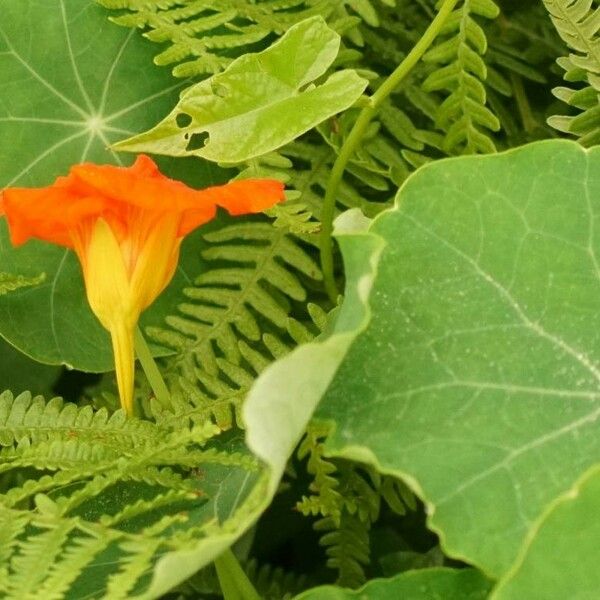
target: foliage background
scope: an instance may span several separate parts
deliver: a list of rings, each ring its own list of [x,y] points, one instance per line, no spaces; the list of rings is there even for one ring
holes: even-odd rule
[[[345,300],[336,308],[324,292],[317,250],[327,178],[362,106],[420,39],[439,8],[431,0],[102,0],[96,4],[72,0],[0,0],[0,75],[0,186],[44,186],[78,161],[129,164],[134,156],[120,150],[151,152],[167,174],[199,187],[249,175],[284,179],[289,200],[266,215],[233,220],[223,216],[185,241],[178,274],[142,322],[173,395],[169,406],[158,404],[140,372],[136,389],[141,418],[126,420],[118,409],[107,336],[86,307],[78,264],[70,254],[38,242],[13,250],[3,222],[0,229],[0,334],[3,338],[0,407],[0,592],[7,598],[219,597],[212,560],[231,545],[264,598],[341,598],[364,597],[523,598],[592,597],[597,588],[594,507],[598,500],[596,431],[598,390],[597,328],[596,169],[598,129],[598,4],[583,0],[459,0],[432,47],[382,107],[347,166],[338,196],[336,276]]]

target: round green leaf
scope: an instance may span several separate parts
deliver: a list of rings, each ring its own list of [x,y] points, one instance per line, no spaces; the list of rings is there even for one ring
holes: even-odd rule
[[[53,385],[57,381],[61,371],[60,367],[44,365],[33,361],[0,338],[0,391],[10,390],[17,394],[28,390],[33,394],[44,394],[51,396],[51,389]]]
[[[575,143],[550,140],[495,156],[458,158],[437,162],[418,171],[400,191],[396,208],[379,216],[366,233],[340,240],[350,282],[334,334],[301,347],[263,371],[244,406],[248,445],[279,474],[303,425],[327,389],[316,416],[334,423],[334,432],[326,444],[328,454],[366,461],[384,472],[404,477],[426,502],[430,524],[440,535],[446,552],[477,565],[490,574],[499,576],[510,568],[527,533],[548,504],[600,458],[599,399],[600,264],[594,226],[600,211],[600,150],[585,151]]]
[[[368,461],[384,471],[404,477],[428,505],[430,525],[440,534],[445,552],[477,565],[492,576],[500,576],[511,566],[528,531],[551,500],[571,486],[589,466],[600,460],[600,271],[600,149],[584,150],[573,142],[549,140],[503,154],[439,161],[418,171],[399,192],[396,208],[381,215],[369,230],[386,241],[369,305],[373,315],[368,329],[355,340],[320,407],[317,416],[335,423],[335,430],[326,447],[330,454]]]
[[[168,71],[152,66],[153,46],[132,31],[128,32],[110,23],[105,10],[90,2],[83,4],[77,0],[50,2],[43,0],[0,0],[0,70],[3,76],[3,89],[0,104],[0,187],[49,185],[58,176],[66,173],[71,165],[84,161],[102,163],[129,164],[133,158],[127,155],[125,161],[107,147],[118,139],[147,128],[175,102],[183,82],[173,83]],[[0,334],[16,347],[39,361],[54,364],[63,363],[82,370],[101,371],[112,369],[112,357],[108,336],[87,306],[78,262],[69,250],[34,241],[14,250],[9,241],[6,225],[0,224],[0,270],[29,277],[46,276],[42,285],[22,289],[0,297]],[[145,323],[161,323],[164,315],[174,313],[177,291],[199,273],[199,258],[184,258],[170,290],[144,315]],[[193,175],[189,183],[199,186],[215,182],[220,170],[194,159],[183,166],[161,161],[161,166],[175,177],[186,167]]]

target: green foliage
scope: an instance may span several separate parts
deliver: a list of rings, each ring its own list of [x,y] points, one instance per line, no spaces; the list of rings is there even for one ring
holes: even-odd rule
[[[225,69],[234,58],[255,50],[261,43],[282,35],[294,25],[316,15],[322,16],[340,33],[344,32],[360,42],[361,38],[355,27],[360,20],[357,15],[374,25],[379,23],[375,6],[371,0],[277,0],[206,0],[200,1],[177,0],[97,0],[105,7],[111,9],[128,9],[125,13],[111,19],[118,24],[148,30],[144,35],[154,42],[169,43],[169,47],[161,52],[155,59],[157,65],[179,64],[172,69],[175,77],[186,77],[217,73]],[[386,0],[384,4],[393,5],[394,0]]]
[[[490,582],[480,573],[473,569],[461,569],[434,568],[410,571],[388,579],[376,579],[370,582],[359,590],[346,590],[331,586],[323,586],[315,588],[297,596],[296,600],[396,600],[400,598],[406,598],[412,600],[483,600],[489,596]]]
[[[175,597],[213,598],[220,593],[214,569],[204,568],[232,543],[264,600],[290,598],[484,598],[492,585],[477,571],[427,568],[458,557],[503,581],[495,595],[532,596],[539,576],[564,597],[561,555],[568,555],[581,583],[593,569],[595,530],[575,541],[597,499],[595,478],[572,484],[598,458],[597,411],[595,212],[597,157],[560,142],[496,157],[435,161],[455,154],[490,153],[553,134],[544,121],[556,109],[547,88],[559,78],[553,60],[571,50],[559,63],[579,89],[555,93],[582,114],[551,119],[550,124],[590,145],[597,143],[597,3],[583,0],[460,0],[434,45],[383,105],[348,164],[336,201],[340,218],[337,275],[346,281],[344,302],[335,312],[323,293],[317,255],[323,199],[333,164],[348,140],[359,111],[394,69],[421,38],[440,4],[429,0],[100,0],[111,12],[75,1],[0,0],[0,65],[4,93],[0,104],[2,185],[45,185],[76,161],[121,162],[114,149],[141,150],[177,157],[160,165],[169,175],[199,187],[237,177],[275,177],[286,182],[288,201],[259,216],[217,221],[183,243],[178,276],[142,324],[153,340],[173,398],[158,403],[140,370],[135,387],[143,420],[107,410],[97,395],[113,386],[108,377],[78,405],[8,392],[0,396],[0,596],[9,598],[162,597],[172,589]],[[0,267],[23,278],[0,275],[0,333],[38,359],[94,371],[108,368],[112,361],[106,337],[85,306],[79,267],[70,254],[35,243],[13,251],[1,223]],[[269,563],[289,556],[253,560],[253,526],[278,491],[293,496],[308,532],[312,523],[338,585],[300,593],[309,580]],[[441,537],[430,554],[415,550],[387,520],[404,524],[421,508],[411,490],[423,498],[430,525]],[[295,476],[279,486],[289,458],[300,439]],[[149,41],[106,22],[108,13],[119,24],[142,30]],[[379,217],[402,185],[401,204]],[[166,70],[148,67],[158,48],[157,64],[171,66],[178,82]],[[328,574],[315,567],[310,580],[328,581]],[[589,564],[577,558],[578,542],[587,549]],[[211,167],[203,158],[234,166],[233,170]],[[305,428],[322,398],[316,419]]]
[[[95,595],[104,589],[111,598],[127,597],[135,590],[139,591],[148,585],[147,572],[165,552],[192,547],[194,538],[234,526],[240,497],[229,505],[230,514],[223,511],[227,502],[220,507],[221,519],[216,521],[212,503],[214,494],[240,496],[239,477],[256,477],[258,466],[250,455],[211,441],[221,431],[210,422],[175,431],[150,422],[127,418],[120,410],[110,416],[106,410],[93,411],[89,406],[80,408],[56,398],[48,402],[25,393],[15,398],[7,392],[0,396],[0,470],[4,491],[0,496],[3,544],[1,590],[9,598],[27,598],[42,593],[47,597]],[[223,468],[229,472],[223,479]]]
[[[106,147],[128,133],[150,127],[176,101],[177,89],[168,73],[148,67],[153,52],[144,41],[109,23],[104,10],[91,1],[82,8],[80,0],[42,3],[30,11],[23,2],[0,0],[0,69],[3,91],[0,107],[0,186],[45,186],[66,173],[72,165],[86,160],[99,163],[128,164],[127,156],[120,157]],[[81,269],[74,254],[58,247],[34,241],[14,249],[9,240],[5,219],[0,220],[0,271],[18,274],[31,283],[45,272],[45,280],[34,286],[21,286],[8,294],[0,295],[0,334],[19,349],[40,362],[98,372],[112,369],[113,361],[109,337],[88,307],[82,283]],[[161,323],[166,315],[174,312],[180,289],[186,280],[193,279],[202,267],[184,256],[171,288],[144,314],[143,323]],[[159,162],[163,169],[176,178],[185,172],[187,182],[199,187],[224,181],[223,175],[207,165],[190,167],[189,162],[168,160]],[[131,86],[132,77],[141,72],[146,75]],[[42,44],[29,44],[31,38],[44,39]]]
[[[262,52],[240,57],[223,72],[188,88],[182,95],[175,109],[153,129],[120,142],[114,146],[118,150],[158,153],[173,156],[196,156],[223,163],[237,163],[266,154],[284,145],[329,117],[348,108],[359,98],[368,83],[351,70],[337,71],[322,83],[314,83],[335,60],[341,39],[319,16],[301,22],[290,28],[281,39]]]
[[[416,500],[408,488],[401,482],[391,477],[381,476],[374,468],[345,461],[331,461],[324,456],[325,440],[331,427],[313,422],[307,429],[307,433],[298,450],[298,458],[307,460],[307,471],[314,477],[309,487],[311,496],[304,496],[295,507],[304,515],[321,516],[314,524],[314,529],[322,534],[320,542],[326,549],[328,567],[338,572],[337,584],[344,587],[357,588],[366,581],[364,568],[370,563],[370,547],[369,532],[372,525],[378,519],[382,500],[397,514],[405,514],[407,507],[416,510]]]
[[[254,559],[243,563],[244,570],[250,580],[257,590],[262,600],[290,600],[307,587],[306,577],[294,575],[293,573],[286,572],[281,568],[265,564],[261,565]],[[218,595],[220,591],[218,579],[214,568],[206,568],[201,571],[176,588],[173,592],[177,594],[179,598],[188,597],[196,599],[205,595]]]
[[[445,90],[449,94],[438,107],[435,115],[437,126],[444,131],[443,150],[449,154],[472,153],[488,153],[495,151],[495,145],[484,130],[497,131],[501,128],[498,119],[486,105],[486,92],[484,83],[487,77],[487,69],[482,56],[487,50],[487,39],[484,31],[476,21],[475,16],[492,19],[498,16],[500,10],[492,0],[463,0],[461,4],[451,15],[444,27],[444,36],[424,57],[424,61],[436,66],[423,83],[424,91],[436,91]]]
[[[166,361],[166,372],[180,392],[173,397],[172,413],[204,420],[210,414],[223,428],[232,424],[231,409],[239,416],[242,400],[257,374],[275,357],[285,354],[293,344],[310,340],[319,328],[309,324],[318,307],[305,304],[308,288],[315,288],[321,277],[319,267],[298,239],[290,235],[290,229],[307,229],[306,212],[280,207],[277,211],[282,220],[277,227],[262,221],[231,224],[204,236],[208,244],[202,255],[210,267],[195,280],[194,285],[183,290],[186,302],[179,305],[179,314],[166,318],[167,328],[150,328],[147,333],[156,341],[177,351],[175,357]],[[156,404],[155,412],[162,409]]]
[[[568,56],[559,58],[557,62],[565,72],[564,78],[567,82],[583,84],[574,89],[567,87],[558,87],[553,89],[554,96],[582,112],[576,116],[554,116],[549,119],[549,124],[562,132],[575,135],[584,146],[592,146],[600,143],[600,106],[599,102],[600,82],[598,75],[600,71],[600,24],[597,8],[593,3],[586,0],[544,0],[544,4],[559,34],[572,52]]]
[[[495,600],[515,600],[528,597],[559,598],[567,596],[578,598],[594,598],[600,585],[598,571],[592,566],[597,557],[597,540],[600,533],[600,523],[590,515],[594,515],[600,499],[600,466],[596,465],[586,472],[582,478],[567,492],[552,503],[531,530],[520,555],[510,571],[495,589],[491,597]]]
[[[550,502],[600,459],[597,413],[598,385],[598,236],[593,224],[600,197],[599,149],[586,152],[577,144],[563,140],[542,142],[499,155],[439,162],[420,170],[400,191],[395,209],[377,218],[369,232],[386,240],[370,305],[373,317],[368,329],[353,345],[319,407],[316,418],[335,422],[335,429],[324,444],[329,457],[362,459],[388,473],[403,474],[431,508],[430,523],[454,552],[495,577],[505,574],[515,559],[530,527]],[[487,543],[481,543],[481,529],[485,529]]]
[[[286,573],[282,568],[274,568],[269,565],[261,565],[260,567],[256,561],[251,561],[245,565],[245,570],[248,576],[264,600],[289,600],[306,588],[306,578],[301,576],[296,576],[291,573]]]

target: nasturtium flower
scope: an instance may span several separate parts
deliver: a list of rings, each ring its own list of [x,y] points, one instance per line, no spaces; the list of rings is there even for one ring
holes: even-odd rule
[[[82,267],[87,297],[92,310],[111,336],[115,360],[116,375],[122,406],[131,415],[133,406],[134,332],[141,312],[150,305],[169,283],[176,269],[181,241],[186,234],[214,218],[218,207],[224,208],[232,215],[255,213],[266,209],[283,199],[283,185],[276,180],[254,179],[235,181],[225,185],[196,190],[161,174],[153,160],[142,154],[130,168],[85,163],[72,167],[68,176],[58,178],[53,185],[43,188],[7,188],[0,194],[0,214],[4,214],[8,221],[12,244],[19,245],[33,237],[70,248],[77,254]]]

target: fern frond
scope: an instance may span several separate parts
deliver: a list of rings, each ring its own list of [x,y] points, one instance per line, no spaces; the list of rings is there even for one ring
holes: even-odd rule
[[[64,598],[70,587],[87,565],[106,548],[108,539],[112,536],[94,536],[88,537],[76,533],[65,546],[59,559],[50,566],[47,576],[40,587],[34,593],[36,598],[43,598],[47,600],[60,600]]]
[[[361,17],[374,24],[378,23],[377,12],[371,0],[140,0],[96,0],[107,9],[127,11],[111,19],[119,25],[143,29],[147,38],[156,42],[170,45],[155,57],[157,65],[174,65],[173,74],[177,77],[205,76],[222,71],[234,58],[253,50],[260,44],[280,36],[293,25],[312,16],[321,15],[341,34],[345,34],[357,44],[362,44],[362,38],[355,28]]]
[[[338,523],[331,517],[326,517],[317,521],[314,525],[315,530],[322,533],[319,544],[326,548],[326,553],[328,557],[327,566],[339,572],[336,584],[343,587],[356,588],[364,584],[366,580],[364,568],[370,561],[370,546],[369,537],[370,523],[363,521],[355,515],[345,512]]]
[[[436,66],[423,83],[423,88],[427,91],[445,91],[449,94],[441,104],[436,115],[437,126],[445,132],[444,150],[451,154],[486,153],[495,152],[495,146],[488,132],[495,132],[499,130],[500,124],[497,118],[486,105],[487,96],[484,84],[487,77],[487,69],[482,57],[487,51],[487,39],[484,31],[474,18],[478,16],[493,20],[500,12],[493,0],[463,0],[462,4],[452,12],[446,23],[439,42],[424,56],[423,61]]]
[[[338,489],[339,484],[338,480],[334,475],[337,471],[336,466],[324,457],[324,439],[329,433],[329,427],[316,423],[311,423],[307,429],[305,435],[298,448],[297,455],[300,460],[307,459],[307,472],[314,477],[308,488],[314,495],[304,497],[296,504],[296,509],[305,515],[321,515],[325,517],[331,517],[334,523],[339,522],[343,508],[344,500]]]
[[[94,444],[98,443],[118,451],[124,451],[145,443],[154,436],[155,428],[152,424],[144,421],[127,419],[123,411],[117,411],[111,415],[104,409],[94,412],[90,406],[79,408],[58,398],[45,402],[41,396],[33,397],[28,391],[14,398],[11,392],[2,392],[0,396],[0,446],[11,446],[16,442],[23,444],[26,440],[30,442],[50,441],[58,437]]]
[[[250,560],[244,564],[244,569],[248,577],[264,600],[289,600],[294,597],[306,588],[307,577],[284,571],[282,568],[264,564],[260,565],[256,560]]]
[[[416,510],[416,499],[407,486],[395,477],[381,475],[372,467],[341,459],[330,459],[325,456],[325,441],[330,432],[331,425],[314,421],[309,424],[306,433],[298,448],[297,455],[300,460],[306,461],[306,470],[313,477],[309,486],[310,496],[303,496],[295,508],[305,516],[321,516],[312,527],[322,534],[320,544],[325,547],[328,558],[327,566],[338,571],[337,584],[347,587],[358,587],[366,581],[364,567],[369,564],[370,552],[369,533],[372,525],[379,518],[382,500],[397,514],[405,514],[407,510]]]
[[[74,523],[66,521],[53,528],[40,532],[35,537],[31,536],[19,542],[17,549],[11,561],[16,575],[13,578],[13,584],[23,598],[32,598],[38,587],[59,557],[65,544],[74,528]]]
[[[227,446],[212,441],[221,430],[210,421],[189,424],[177,430],[134,419],[123,420],[120,414],[109,418],[105,410],[93,411],[90,407],[79,408],[56,399],[48,401],[26,394],[13,398],[8,392],[0,396],[1,426],[3,430],[0,469],[14,471],[16,484],[0,496],[0,593],[2,597],[18,599],[81,597],[90,594],[90,584],[98,585],[92,595],[126,599],[142,590],[156,561],[165,551],[185,548],[209,531],[229,531],[248,519],[248,511],[255,510],[264,497],[267,473],[259,474],[257,460],[230,436]],[[204,511],[204,506],[214,501],[224,483],[225,476],[248,487],[241,493],[233,493],[234,500],[216,520],[214,509]]]
[[[275,359],[287,354],[295,345],[312,340],[327,324],[328,314],[315,304],[309,303],[305,308],[313,324],[310,328],[293,318],[287,318],[286,334],[290,341],[289,345],[278,336],[266,333],[251,346],[243,340],[238,341],[238,349],[242,360],[237,365],[222,358],[216,358],[217,374],[210,373],[201,368],[195,368],[193,381],[179,376],[177,387],[172,395],[171,406],[165,407],[155,402],[151,402],[151,413],[154,419],[163,426],[177,430],[198,423],[214,422],[220,429],[226,430],[236,425],[242,429],[241,409],[244,399],[258,374]]]
[[[121,559],[119,571],[113,575],[108,583],[106,590],[106,597],[117,600],[130,598],[136,585],[143,575],[151,570],[157,552],[162,545],[162,539],[146,535],[141,539],[137,539],[127,540],[121,543],[120,547],[124,552],[124,557]]]
[[[23,536],[30,520],[29,516],[23,513],[16,515],[11,514],[7,511],[0,511],[0,592],[4,595],[8,595],[8,586],[9,562],[14,554],[18,543],[18,539]]]
[[[600,143],[600,8],[589,0],[544,0],[544,4],[559,35],[573,52],[557,61],[565,71],[564,79],[569,82],[583,83],[577,90],[567,87],[558,87],[553,90],[554,95],[567,104],[581,111],[577,116],[553,116],[547,121],[551,126],[563,132],[575,135],[584,146],[590,146]]]
[[[261,339],[261,332],[267,324],[277,335],[285,333],[293,303],[301,307],[307,296],[305,281],[318,283],[322,276],[315,261],[290,233],[288,228],[277,228],[265,222],[247,221],[229,226],[205,236],[211,246],[203,252],[203,257],[216,266],[198,277],[194,286],[183,291],[187,301],[179,306],[180,314],[167,318],[168,329],[152,328],[147,331],[153,339],[176,350],[177,356],[169,361],[168,370],[179,374],[189,381],[196,381],[198,369],[215,376],[221,371],[217,360],[221,357],[233,365],[239,365],[243,359],[239,346],[240,341],[255,342]],[[224,391],[218,389],[219,381],[206,379],[204,383],[210,396],[219,396]],[[297,222],[305,224],[303,213],[297,213]]]

